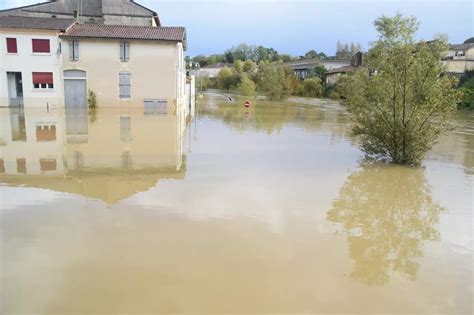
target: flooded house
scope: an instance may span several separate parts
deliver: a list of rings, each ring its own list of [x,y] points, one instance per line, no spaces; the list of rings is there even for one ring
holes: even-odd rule
[[[34,104],[44,106],[57,106],[61,104],[63,99],[62,80],[61,40],[57,37],[75,23],[73,19],[52,19],[29,17],[0,16],[0,48],[2,56],[0,60],[0,106],[29,106]]]

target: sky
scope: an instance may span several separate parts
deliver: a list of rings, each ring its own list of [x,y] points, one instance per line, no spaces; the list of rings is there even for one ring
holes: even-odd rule
[[[451,43],[462,43],[465,39],[474,36],[474,0],[468,0],[306,0],[219,0],[135,0],[141,4],[158,12],[163,26],[183,26],[187,27],[188,43],[188,55],[221,53],[230,47],[243,43],[275,48],[280,52],[297,56],[302,55],[311,49],[331,55],[335,53],[337,41],[346,42],[359,42],[365,50],[377,37],[373,24],[374,19],[383,15],[393,15],[398,12],[418,18],[421,24],[417,35],[419,39],[431,39],[437,34],[447,34]],[[41,2],[37,0],[0,0],[0,9]]]

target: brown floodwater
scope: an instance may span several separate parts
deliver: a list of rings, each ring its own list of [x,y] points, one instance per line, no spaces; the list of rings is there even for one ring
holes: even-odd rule
[[[0,109],[0,211],[1,313],[7,314],[278,313],[376,313],[471,314],[473,310],[473,250],[474,112],[458,112],[455,118],[456,130],[442,137],[419,169],[367,163],[350,134],[348,115],[342,106],[328,101],[291,100],[285,103],[256,102],[250,110],[244,110],[241,101],[231,103],[212,95],[199,100],[196,115],[183,133],[176,127],[174,115],[150,115],[138,109],[100,109],[89,115],[81,111]]]

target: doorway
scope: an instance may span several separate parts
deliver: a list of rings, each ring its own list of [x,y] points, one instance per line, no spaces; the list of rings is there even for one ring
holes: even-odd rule
[[[16,107],[23,107],[23,94],[22,73],[20,72],[7,72],[8,91],[9,99],[9,106]]]

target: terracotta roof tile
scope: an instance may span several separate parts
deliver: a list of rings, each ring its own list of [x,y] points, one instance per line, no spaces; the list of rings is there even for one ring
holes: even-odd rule
[[[179,41],[186,42],[186,31],[184,27],[163,27],[141,26],[108,25],[94,24],[76,24],[67,31],[62,37],[67,38],[94,38],[117,39],[127,39],[150,40]]]

